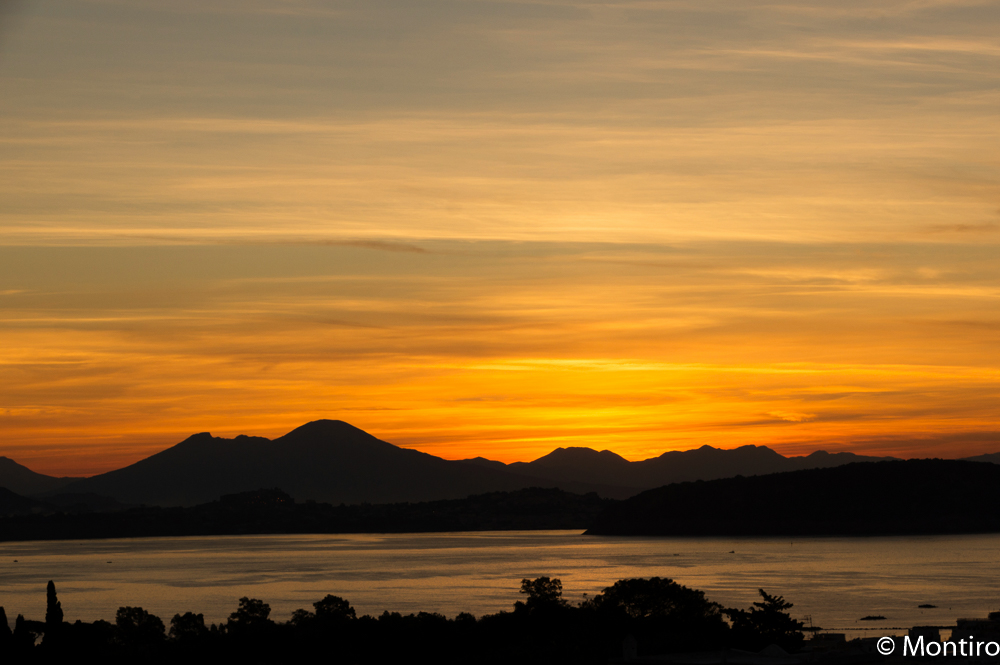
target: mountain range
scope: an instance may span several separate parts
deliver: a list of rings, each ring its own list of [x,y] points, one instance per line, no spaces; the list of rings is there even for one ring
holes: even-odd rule
[[[58,505],[79,504],[86,497],[105,497],[105,505],[190,506],[213,501],[219,496],[277,486],[299,501],[311,500],[336,504],[412,502],[462,498],[475,494],[538,487],[554,487],[574,493],[596,492],[603,497],[623,499],[648,489],[679,482],[766,474],[894,459],[818,451],[804,457],[786,457],[766,447],[749,445],[725,451],[707,445],[694,450],[668,452],[651,459],[632,462],[610,451],[585,448],[560,448],[532,462],[503,463],[482,458],[452,461],[390,444],[342,421],[322,420],[309,423],[275,439],[242,435],[227,440],[204,432],[129,466],[88,478],[56,478],[35,473],[7,458],[0,458],[0,487]]]

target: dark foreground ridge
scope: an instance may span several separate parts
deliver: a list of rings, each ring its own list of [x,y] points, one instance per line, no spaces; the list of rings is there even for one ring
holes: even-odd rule
[[[315,602],[311,610],[297,609],[286,622],[273,621],[268,603],[245,596],[225,623],[207,625],[202,614],[175,614],[167,627],[162,619],[137,606],[120,607],[113,621],[67,622],[53,582],[48,583],[45,621],[29,620],[18,614],[13,632],[9,628],[4,610],[0,607],[0,661],[15,663],[205,663],[301,664],[314,662],[372,664],[424,663],[457,664],[553,664],[596,665],[639,656],[728,649],[726,662],[803,663],[786,655],[803,647],[802,624],[786,613],[793,605],[760,590],[761,601],[746,610],[725,608],[707,599],[704,593],[661,578],[621,580],[576,606],[563,599],[561,580],[542,577],[521,582],[522,601],[516,602],[512,611],[479,617],[464,612],[453,619],[434,613],[365,615],[360,618],[347,600],[330,594]],[[765,660],[739,661],[737,656],[749,656],[768,648]],[[777,653],[784,660],[769,660]]]
[[[0,541],[218,535],[317,533],[383,533],[558,529],[587,529],[612,501],[594,494],[578,495],[555,489],[530,488],[511,492],[495,492],[461,499],[416,503],[334,505],[312,502],[298,503],[280,489],[266,489],[224,496],[220,500],[189,508],[139,507],[113,512],[29,514],[0,518]],[[12,504],[31,499],[5,497]],[[5,498],[0,489],[0,501]]]
[[[933,459],[854,464],[833,468],[671,485],[651,490],[610,506],[587,533],[606,535],[885,535],[977,533],[1000,532],[1000,466],[987,463]]]

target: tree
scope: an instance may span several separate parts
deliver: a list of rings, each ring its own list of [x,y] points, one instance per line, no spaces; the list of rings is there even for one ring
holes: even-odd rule
[[[686,587],[668,578],[653,577],[648,579],[638,578],[620,580],[590,600],[583,603],[582,609],[596,611],[598,625],[607,627],[619,642],[626,634],[635,637],[646,653],[674,652],[712,647],[724,642],[728,627],[723,618],[721,606],[706,599],[704,592]]]
[[[148,644],[162,641],[165,637],[165,627],[161,619],[140,607],[123,606],[117,610],[115,622],[119,639],[126,644]]]
[[[274,623],[268,619],[271,609],[269,605],[258,599],[252,599],[248,597],[242,597],[239,601],[239,606],[237,610],[230,615],[227,625],[230,629],[235,628],[253,628]]]
[[[356,612],[347,600],[340,597],[328,594],[321,600],[314,603],[315,613],[317,617],[352,619],[356,619]]]
[[[61,608],[61,604],[57,598],[54,582],[50,580],[47,585],[47,605],[46,609],[45,622],[49,628],[61,625],[63,621],[63,612]]]
[[[796,651],[805,639],[801,631],[804,624],[792,618],[787,611],[794,605],[785,601],[782,596],[771,596],[762,589],[758,589],[762,601],[752,603],[750,610],[728,609],[723,611],[731,619],[735,642],[751,649],[763,648],[774,643],[788,651]]]
[[[7,618],[4,607],[0,606],[0,649],[5,648],[11,640],[12,634]]]
[[[562,584],[560,579],[551,579],[546,576],[531,580],[522,578],[520,593],[525,594],[528,599],[523,603],[519,602],[515,603],[515,608],[524,607],[528,609],[542,608],[563,607],[567,606],[567,602],[562,597]]]
[[[660,618],[678,618],[686,620],[710,619],[716,622],[721,622],[722,607],[718,604],[707,600],[703,592],[683,586],[668,578],[653,577],[649,579],[639,578],[620,580],[610,587],[606,588],[590,602],[599,610],[618,610],[633,619]]]
[[[187,612],[183,615],[175,614],[171,621],[171,626],[169,632],[169,638],[176,640],[183,641],[200,639],[209,634],[209,629],[206,627],[203,614],[195,614],[191,612]]]
[[[308,626],[315,618],[315,614],[304,609],[298,609],[293,612],[289,621],[289,624],[296,627]]]
[[[22,614],[18,614],[15,621],[15,627],[12,633],[12,643],[15,651],[26,651],[34,648],[35,643],[40,634],[37,628],[39,622],[25,620]]]

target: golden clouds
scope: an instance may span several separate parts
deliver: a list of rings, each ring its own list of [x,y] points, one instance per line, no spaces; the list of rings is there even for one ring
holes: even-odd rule
[[[524,460],[560,445],[593,445],[636,458],[703,443],[841,447],[948,446],[947,432],[990,432],[998,369],[996,233],[1000,219],[1000,89],[997,84],[1000,17],[991,3],[898,1],[884,3],[588,2],[250,3],[57,2],[20,6],[0,51],[0,242],[0,426],[4,454],[72,474],[71,451],[87,456],[90,472],[140,457],[193,431],[276,434],[316,417],[340,417],[386,438],[451,457],[478,454]]]
[[[348,241],[358,237],[394,238],[433,237],[555,239],[567,236],[580,241],[659,241],[695,237],[801,240],[905,239],[955,230],[989,231],[996,222],[996,184],[984,178],[961,177],[961,154],[936,173],[915,165],[931,154],[939,161],[964,147],[968,157],[999,140],[995,124],[986,117],[969,121],[960,134],[923,134],[920,125],[897,119],[723,128],[668,128],[653,126],[619,129],[491,119],[422,120],[407,118],[360,126],[308,122],[289,134],[289,126],[221,130],[205,140],[203,132],[170,122],[132,128],[74,127],[51,159],[7,164],[5,185],[10,205],[0,217],[9,244],[99,243]],[[363,164],[343,156],[360,155]]]
[[[7,296],[1,325],[6,343],[1,391],[6,400],[0,420],[10,455],[62,473],[73,473],[69,453],[101,458],[108,438],[127,437],[133,445],[113,459],[137,459],[190,432],[279,434],[300,422],[325,416],[345,419],[394,442],[452,458],[485,454],[508,461],[538,457],[557,445],[594,445],[640,459],[674,448],[751,443],[796,446],[807,440],[833,449],[850,448],[855,438],[989,430],[999,386],[996,345],[1000,323],[986,314],[998,294],[983,284],[995,278],[989,250],[946,261],[939,247],[811,246],[754,243],[694,244],[680,246],[437,242],[423,241],[418,252],[383,251],[362,245],[314,246],[5,249],[3,280],[20,280],[19,294]],[[939,275],[932,281],[918,270],[933,256]]]

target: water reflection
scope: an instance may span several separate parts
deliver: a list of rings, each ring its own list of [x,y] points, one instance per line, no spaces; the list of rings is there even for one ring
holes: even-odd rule
[[[875,538],[745,539],[719,538],[622,538],[582,536],[578,531],[425,534],[203,537],[14,543],[0,543],[0,601],[11,619],[19,613],[40,619],[44,614],[46,581],[55,579],[67,620],[111,619],[119,605],[139,605],[168,620],[174,613],[192,610],[217,623],[234,610],[241,595],[267,600],[276,620],[285,620],[295,608],[305,607],[329,593],[348,598],[360,613],[435,611],[451,616],[466,610],[478,615],[509,609],[517,598],[520,578],[547,575],[563,579],[565,597],[574,602],[622,578],[662,576],[705,591],[709,598],[728,606],[746,607],[756,599],[759,587],[795,603],[792,613],[827,628],[891,632],[887,628],[926,624],[951,625],[958,616],[981,616],[1000,607],[1000,535]],[[857,620],[870,614],[887,616],[887,621],[874,625]],[[930,603],[938,608],[920,610],[917,605]]]

